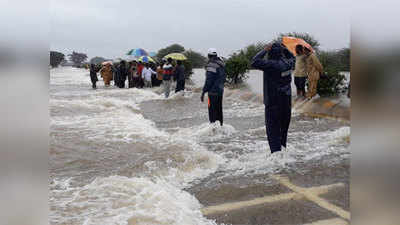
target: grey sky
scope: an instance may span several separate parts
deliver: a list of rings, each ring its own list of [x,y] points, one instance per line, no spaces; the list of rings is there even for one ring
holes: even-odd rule
[[[72,0],[52,0],[51,5],[51,30],[50,35],[51,49],[69,54],[73,50],[87,53],[89,57],[100,56],[111,58],[120,57],[131,48],[142,47],[149,51],[155,51],[174,43],[182,44],[186,49],[190,48],[204,54],[209,47],[215,47],[222,55],[226,56],[247,45],[259,41],[268,41],[276,37],[279,33],[293,31],[310,33],[320,41],[322,49],[337,49],[350,46],[350,8],[347,1],[341,0],[330,1],[312,0],[280,1],[248,0],[204,0],[200,1],[178,0],[144,1],[130,0],[88,0],[84,1]]]

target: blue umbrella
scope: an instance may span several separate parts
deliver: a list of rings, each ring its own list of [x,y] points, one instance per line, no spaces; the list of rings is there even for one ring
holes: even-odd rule
[[[147,56],[149,55],[145,50],[141,48],[136,48],[138,49],[132,49],[129,51],[128,51],[127,55],[132,56],[137,58],[143,56]]]
[[[151,57],[155,57],[156,56],[156,52],[149,52],[149,56]]]

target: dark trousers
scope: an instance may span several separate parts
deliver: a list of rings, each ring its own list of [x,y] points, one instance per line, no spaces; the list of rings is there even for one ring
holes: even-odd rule
[[[305,89],[306,77],[294,77],[294,81],[297,91],[297,93],[301,92],[304,96],[305,92]]]
[[[185,87],[185,80],[178,80],[177,83],[175,93],[176,93],[180,91],[184,91]]]
[[[265,107],[265,111],[266,131],[271,152],[272,153],[279,151],[281,151],[281,146],[286,147],[287,139],[287,135],[291,118],[291,96],[283,95],[278,95],[278,103],[275,105]]]
[[[120,79],[118,83],[118,87],[121,88],[125,88],[125,85],[126,77],[120,77]]]
[[[219,121],[221,126],[223,125],[223,111],[222,106],[223,96],[215,95],[209,95],[208,99],[208,103],[209,119],[210,123],[213,123],[217,121],[217,120]]]
[[[133,88],[134,86],[133,75],[129,74],[131,75],[128,75],[128,88]]]
[[[91,73],[90,77],[91,75],[92,88],[95,89],[96,89],[96,83],[98,80],[97,75],[92,75]]]

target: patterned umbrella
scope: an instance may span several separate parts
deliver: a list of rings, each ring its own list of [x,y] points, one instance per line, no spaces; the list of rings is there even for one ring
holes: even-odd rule
[[[138,61],[148,63],[148,62],[152,62],[155,63],[155,60],[148,56],[142,56],[140,57],[139,57]]]
[[[128,52],[126,55],[132,56],[137,58],[143,56],[147,56],[149,55],[145,50],[141,48],[136,48],[138,49],[132,49],[129,51]]]

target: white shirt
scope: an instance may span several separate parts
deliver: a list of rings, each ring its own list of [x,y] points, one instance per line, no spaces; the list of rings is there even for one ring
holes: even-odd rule
[[[152,74],[156,74],[157,73],[150,68],[151,67],[147,68],[145,66],[142,71],[142,77],[147,81],[151,81],[151,76]]]

